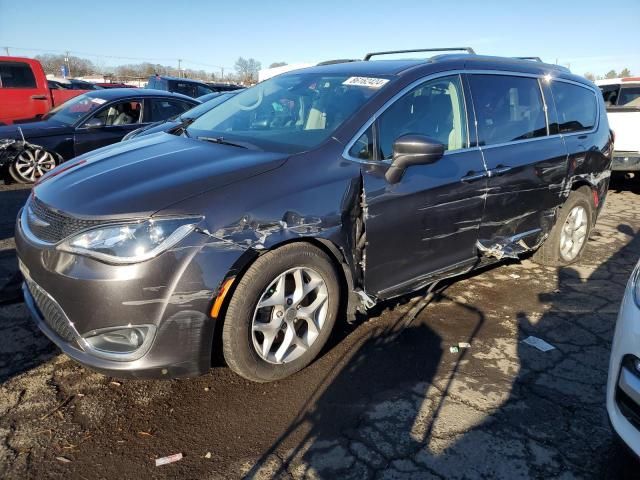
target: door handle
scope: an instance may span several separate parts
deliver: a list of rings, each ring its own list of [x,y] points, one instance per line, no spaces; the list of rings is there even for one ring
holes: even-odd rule
[[[487,172],[482,172],[478,173],[471,171],[465,176],[461,178],[461,182],[467,183],[479,180],[485,178],[489,176]]]
[[[47,96],[45,95],[32,95],[30,98],[34,100],[46,100],[47,98]]]
[[[490,170],[488,171],[490,177],[494,176],[498,176],[508,172],[512,169],[512,167],[504,166],[500,166]]]

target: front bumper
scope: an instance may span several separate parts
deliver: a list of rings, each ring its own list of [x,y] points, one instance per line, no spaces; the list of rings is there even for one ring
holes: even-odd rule
[[[618,318],[612,347],[607,388],[607,410],[613,429],[635,455],[640,457],[640,373],[634,365],[633,359],[640,358],[640,309],[635,305],[631,281],[626,290]]]
[[[612,163],[611,168],[612,171],[623,171],[627,172],[632,171],[640,171],[640,152],[618,152],[614,151]]]
[[[211,365],[215,320],[208,316],[212,302],[225,276],[241,252],[217,248],[209,243],[209,237],[195,231],[173,248],[148,261],[133,265],[109,265],[90,258],[58,251],[55,247],[38,244],[24,232],[20,215],[16,227],[16,251],[26,280],[23,289],[26,304],[37,325],[64,353],[81,364],[108,375],[123,378],[173,378],[199,375],[207,372]],[[129,325],[154,325],[154,338],[138,358],[128,361],[105,359],[95,355],[82,339],[86,335],[100,329]]]

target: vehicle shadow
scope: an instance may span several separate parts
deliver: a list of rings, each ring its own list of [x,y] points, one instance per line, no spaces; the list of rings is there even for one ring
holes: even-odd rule
[[[446,339],[421,319],[416,319],[427,305],[422,296],[412,297],[410,310],[389,326],[371,329],[343,361],[336,363],[338,371],[316,392],[269,450],[264,453],[245,478],[480,478],[549,478],[571,473],[583,478],[636,478],[638,466],[629,463],[613,441],[604,404],[609,355],[616,315],[626,282],[640,254],[640,236],[627,225],[620,224],[617,232],[627,236],[629,241],[597,266],[586,253],[585,264],[545,270],[558,277],[536,299],[544,308],[515,310],[515,318],[507,321],[516,330],[509,342],[502,338],[476,338],[481,329],[493,332],[498,321],[476,306],[440,292],[427,308],[426,315],[443,302],[450,313],[452,303],[460,313],[471,349],[461,349],[458,354],[445,353]],[[531,335],[551,343],[555,349],[545,353],[523,342]],[[512,302],[521,303],[517,294]]]
[[[20,209],[24,204],[30,192],[30,187],[22,185],[7,185],[0,188],[0,305],[20,301],[21,297],[20,286],[22,278],[19,272],[13,239],[15,226],[15,220]]]

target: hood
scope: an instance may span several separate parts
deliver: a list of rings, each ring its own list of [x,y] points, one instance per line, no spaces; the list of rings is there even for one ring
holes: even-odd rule
[[[67,125],[54,121],[45,120],[35,122],[23,123],[0,127],[0,138],[21,139],[19,128],[27,141],[35,138],[63,134],[74,129]]]
[[[181,125],[182,122],[171,120],[161,122],[157,122],[150,125],[142,128],[138,130],[136,135],[132,138],[136,138],[140,136],[149,135],[155,133],[162,132],[166,132]]]
[[[80,217],[99,217],[104,219],[145,217],[186,198],[248,178],[279,167],[286,161],[287,154],[256,151],[232,146],[209,143],[193,139],[165,134],[156,134],[103,148],[69,161],[52,170],[34,189],[35,196],[53,208]]]

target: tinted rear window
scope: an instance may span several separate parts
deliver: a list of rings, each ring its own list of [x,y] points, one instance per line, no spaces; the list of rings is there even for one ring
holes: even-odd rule
[[[627,87],[623,86],[621,89],[619,99],[617,105],[619,106],[636,107],[640,107],[640,86]]]
[[[533,78],[502,75],[469,75],[474,105],[478,123],[478,133],[480,145],[491,145],[539,137],[547,135],[547,128],[540,88],[537,79]]]
[[[551,88],[555,102],[558,115],[559,129],[559,133],[568,133],[592,129],[595,126],[597,111],[596,97],[590,89],[573,84],[557,81],[552,81]]]
[[[0,62],[0,87],[5,88],[36,88],[36,81],[32,71],[28,64],[21,62]]]

